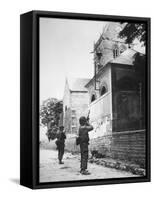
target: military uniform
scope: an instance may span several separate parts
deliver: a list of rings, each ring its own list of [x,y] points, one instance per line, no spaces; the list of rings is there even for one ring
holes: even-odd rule
[[[87,169],[88,155],[88,144],[86,143],[80,143],[81,157],[81,166],[80,164],[81,171],[83,171]]]
[[[58,134],[57,133],[57,138],[56,143],[58,151],[58,156],[59,164],[63,164],[62,161],[64,153],[65,143],[65,141],[66,137],[65,132],[60,130]]]
[[[88,132],[94,129],[93,128],[93,127],[87,123],[86,125],[82,126],[79,127],[79,134],[80,146],[81,158],[81,162],[80,169],[81,167],[81,172],[83,172],[87,169],[88,157],[88,153],[89,137]]]

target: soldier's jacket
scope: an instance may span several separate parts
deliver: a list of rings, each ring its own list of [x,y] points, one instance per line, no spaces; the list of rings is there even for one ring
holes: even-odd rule
[[[57,134],[57,140],[59,144],[64,144],[65,142],[66,137],[65,132],[61,131],[60,130]]]
[[[87,125],[81,126],[79,128],[79,136],[80,144],[83,143],[88,143],[89,141],[89,136],[88,132],[92,130],[93,130],[93,126],[92,126],[88,124]]]

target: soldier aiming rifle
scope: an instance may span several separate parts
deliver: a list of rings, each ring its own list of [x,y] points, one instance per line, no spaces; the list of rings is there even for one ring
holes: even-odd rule
[[[89,111],[87,118],[83,116],[81,117],[80,117],[79,121],[80,125],[79,130],[79,137],[77,139],[77,144],[81,145],[80,146],[81,158],[81,162],[80,169],[81,167],[80,173],[84,175],[88,175],[90,174],[87,169],[88,157],[88,153],[89,137],[89,131],[93,130],[93,126],[89,124],[89,116],[90,112]]]

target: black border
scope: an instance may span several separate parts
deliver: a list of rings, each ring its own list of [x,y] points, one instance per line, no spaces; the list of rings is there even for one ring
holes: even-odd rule
[[[150,107],[151,104],[150,99],[150,92],[151,90],[150,85],[151,81],[150,66],[151,51],[150,44],[150,26],[151,22],[150,18],[133,17],[125,16],[120,16],[98,15],[94,14],[72,13],[61,12],[39,11],[33,11],[28,14],[32,16],[32,58],[32,118],[32,183],[30,187],[34,189],[45,188],[69,187],[78,186],[102,185],[107,184],[131,183],[144,182],[149,182],[151,179],[151,171],[150,167],[151,163],[151,139],[150,135],[151,133],[150,124],[151,120]],[[147,118],[146,123],[147,130],[146,145],[146,177],[117,178],[111,179],[99,179],[91,180],[73,181],[55,182],[39,183],[39,124],[39,17],[52,18],[68,19],[85,20],[101,21],[130,22],[134,22],[146,23],[147,27],[147,44],[146,49],[147,59],[146,61],[147,65],[146,78],[147,76],[146,85],[146,99],[147,107],[146,114]],[[24,186],[26,184],[20,183]],[[22,53],[22,47],[21,50]],[[25,15],[20,15],[23,16]]]

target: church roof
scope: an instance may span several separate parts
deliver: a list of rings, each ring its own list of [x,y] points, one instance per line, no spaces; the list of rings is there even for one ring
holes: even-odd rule
[[[102,40],[108,40],[116,42],[124,43],[124,39],[119,37],[119,32],[124,28],[125,24],[122,24],[118,22],[108,22],[103,28],[103,32],[100,36],[98,40],[96,42],[94,46],[94,49],[98,48]]]
[[[117,22],[108,22],[104,28],[103,33],[103,37],[106,38],[113,40],[120,41],[124,41],[124,39],[122,39],[118,36],[120,31],[124,28],[125,24],[124,24]]]
[[[140,52],[138,52],[135,50],[131,49],[127,49],[127,50],[120,54],[120,56],[119,56],[114,59],[110,60],[109,63],[121,64],[126,65],[133,65],[134,59],[135,61],[135,55]]]
[[[105,69],[103,68],[108,66],[107,64],[111,63],[116,64],[128,65],[133,66],[134,64],[133,65],[135,58],[136,54],[138,54],[138,53],[143,56],[146,54],[137,51],[133,49],[130,49],[130,48],[126,50],[117,57],[111,60],[104,65],[104,67],[102,67],[99,71],[97,75],[100,73],[102,73],[102,70]],[[95,77],[93,77],[88,83],[87,81],[86,88],[87,86],[94,78]]]
[[[83,92],[87,92],[87,88],[86,90],[85,86],[90,80],[91,79],[83,78],[67,78],[68,86],[69,84],[69,89],[72,91],[76,91],[81,92],[79,91]]]

